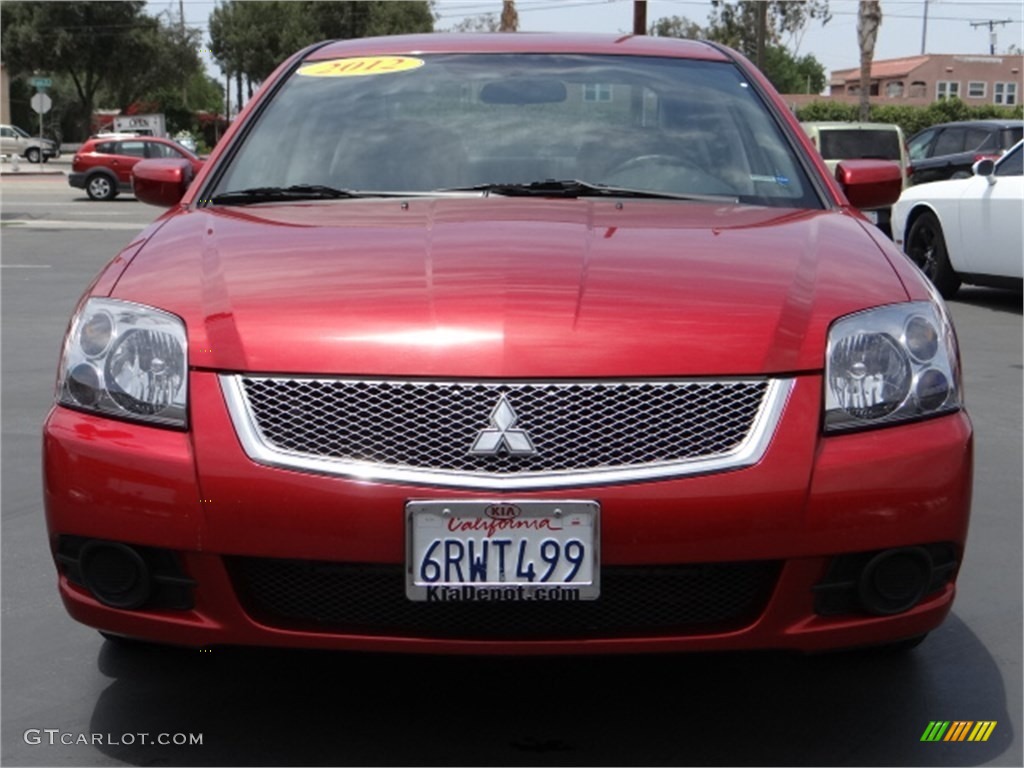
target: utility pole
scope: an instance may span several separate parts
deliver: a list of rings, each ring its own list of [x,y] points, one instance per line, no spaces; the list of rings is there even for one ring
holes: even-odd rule
[[[994,29],[996,25],[1005,25],[1013,22],[1008,18],[1007,20],[991,20],[983,22],[970,22],[970,25],[975,28],[983,26],[988,26],[990,31],[990,54],[995,56],[996,48],[996,34]]]
[[[923,21],[921,45],[921,56],[925,55],[926,51],[926,40],[928,16],[928,6],[929,0],[924,0],[924,8]]]
[[[767,2],[761,2],[757,4],[757,26],[756,30],[757,34],[756,63],[757,68],[763,72],[765,64],[765,53],[767,34],[767,20],[768,6]]]
[[[646,20],[647,16],[647,4],[646,0],[634,0],[634,13],[633,34],[642,35],[646,35],[647,24]]]

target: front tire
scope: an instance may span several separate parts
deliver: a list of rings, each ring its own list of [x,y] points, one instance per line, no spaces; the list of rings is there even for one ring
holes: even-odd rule
[[[906,252],[911,259],[924,273],[944,298],[952,298],[960,288],[961,280],[952,267],[948,257],[948,252],[940,222],[934,213],[928,211],[921,214],[914,222],[907,236]]]
[[[33,147],[29,147],[25,152],[25,158],[31,163],[39,163],[41,160],[41,152],[39,148]]]
[[[107,201],[111,200],[116,196],[117,192],[116,185],[109,177],[104,174],[96,174],[89,179],[86,184],[86,191],[89,197],[94,200]]]

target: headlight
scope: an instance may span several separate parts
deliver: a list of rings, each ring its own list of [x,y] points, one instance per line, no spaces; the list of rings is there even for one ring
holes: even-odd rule
[[[184,323],[174,315],[143,305],[111,299],[92,298],[88,300],[73,319],[64,345],[57,390],[57,400],[64,405],[118,417],[180,427],[186,427],[187,403],[187,342]]]
[[[873,309],[845,317],[835,322],[829,332],[825,376],[825,431],[835,431],[877,426],[956,411],[961,407],[961,390],[955,334],[940,302],[914,302]]]

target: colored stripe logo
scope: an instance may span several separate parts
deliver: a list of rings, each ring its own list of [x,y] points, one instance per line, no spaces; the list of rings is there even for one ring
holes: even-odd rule
[[[981,742],[988,741],[998,721],[930,721],[920,740],[932,742],[942,741],[953,742],[961,742],[966,741]]]

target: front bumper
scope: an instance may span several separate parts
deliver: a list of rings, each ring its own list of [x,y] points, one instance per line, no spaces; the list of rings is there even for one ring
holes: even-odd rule
[[[405,505],[409,499],[497,498],[501,495],[370,483],[256,465],[244,455],[235,436],[214,373],[193,373],[190,385],[192,431],[184,433],[109,420],[56,407],[44,426],[45,502],[53,554],[70,542],[102,539],[170,553],[189,586],[189,602],[122,609],[101,605],[77,579],[65,556],[58,565],[60,594],[73,618],[109,632],[182,645],[237,644],[393,651],[496,653],[588,653],[769,648],[812,650],[882,643],[922,634],[938,626],[950,609],[967,530],[971,490],[971,425],[965,413],[884,429],[824,438],[819,435],[821,378],[799,377],[769,450],[758,465],[735,471],[664,481],[515,494],[517,498],[598,500],[602,508],[601,552],[607,590],[580,615],[519,603],[513,613],[491,610],[484,628],[474,610],[446,604],[444,617],[404,603]],[[851,563],[887,549],[922,548],[952,558],[925,596],[912,607],[893,615],[870,615],[857,609],[821,610],[821,593],[841,556]],[[632,618],[626,608],[658,591],[663,604],[702,600],[709,605],[697,620],[657,623],[645,608]],[[387,608],[385,618],[359,618],[346,611],[354,604]],[[330,613],[315,599],[307,611],[292,606],[326,594],[341,613]],[[737,606],[733,612],[714,612],[729,599]],[[622,617],[616,622],[602,623],[613,610]]]

